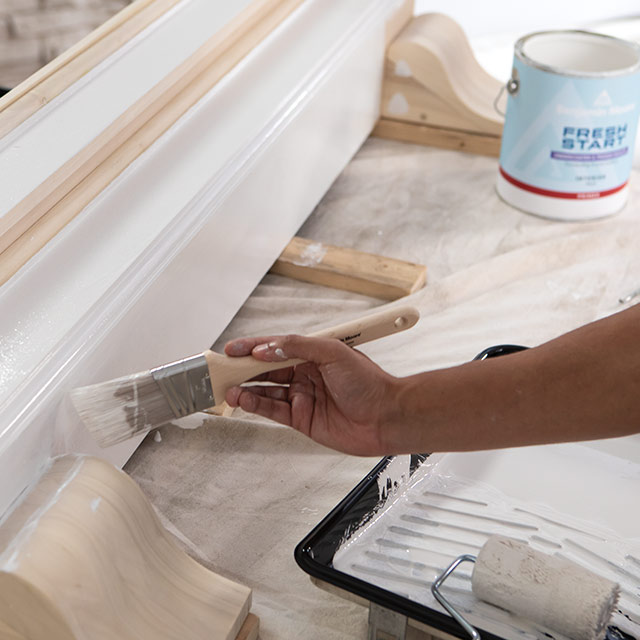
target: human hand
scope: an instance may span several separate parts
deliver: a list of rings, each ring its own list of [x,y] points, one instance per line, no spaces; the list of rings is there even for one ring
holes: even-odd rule
[[[287,336],[247,338],[230,341],[225,347],[225,353],[230,356],[252,356],[258,360],[272,362],[293,358],[307,361],[292,368],[278,370],[258,377],[255,381],[267,381],[278,385],[233,387],[225,394],[228,404],[290,426],[326,446],[354,455],[384,455],[387,451],[386,429],[397,379],[384,371],[363,354],[334,339],[314,338],[291,335]]]

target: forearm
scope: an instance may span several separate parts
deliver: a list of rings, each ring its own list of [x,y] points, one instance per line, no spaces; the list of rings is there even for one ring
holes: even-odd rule
[[[391,410],[384,425],[389,452],[470,450],[615,437],[640,432],[640,304],[632,308],[581,328],[533,349],[480,362],[471,362],[458,367],[425,373],[398,380],[392,392]]]

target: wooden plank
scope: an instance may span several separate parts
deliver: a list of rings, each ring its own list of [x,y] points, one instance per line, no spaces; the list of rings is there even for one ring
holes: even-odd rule
[[[449,149],[499,158],[501,141],[501,136],[493,136],[472,132],[418,124],[385,118],[381,118],[378,122],[371,135],[382,138],[436,147],[443,149]]]
[[[78,80],[94,67],[159,18],[181,0],[136,0],[77,43],[20,84],[0,99],[0,139]]]
[[[295,236],[271,268],[270,272],[304,281],[354,292],[373,297],[391,300],[411,294],[425,285],[426,279],[426,266],[345,248],[322,244]]]
[[[255,640],[258,638],[259,626],[259,618],[255,614],[249,613],[246,618],[244,623],[237,636],[236,635],[236,640]]]
[[[0,220],[0,284],[7,279],[131,163],[200,99],[254,47],[301,4],[304,0],[257,0],[214,36],[193,55],[144,96],[86,147],[34,190]]]

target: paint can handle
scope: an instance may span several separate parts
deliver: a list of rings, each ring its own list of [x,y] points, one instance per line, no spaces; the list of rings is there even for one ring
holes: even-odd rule
[[[500,108],[499,103],[503,95],[505,90],[513,97],[514,97],[519,93],[520,83],[518,76],[517,71],[514,67],[511,77],[505,84],[501,86],[500,90],[493,103],[495,111],[502,116],[505,117],[506,113]]]

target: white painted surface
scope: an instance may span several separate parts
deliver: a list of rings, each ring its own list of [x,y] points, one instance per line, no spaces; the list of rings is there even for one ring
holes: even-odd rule
[[[12,188],[0,188],[0,217],[5,214],[62,165],[98,136],[103,130],[169,73],[177,67],[249,4],[251,0],[238,0],[232,3],[221,0],[184,0],[142,32],[28,120],[0,141],[0,174],[3,184]]]
[[[99,453],[114,463],[123,464],[138,443],[133,441],[100,452],[64,399],[67,389],[137,371],[203,350],[216,338],[368,134],[377,117],[384,48],[384,19],[400,4],[394,0],[351,0],[328,6],[320,0],[310,0],[296,12],[0,290],[0,350],[4,358],[0,388],[0,513],[30,481],[52,453],[71,450]]]

